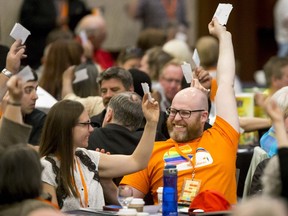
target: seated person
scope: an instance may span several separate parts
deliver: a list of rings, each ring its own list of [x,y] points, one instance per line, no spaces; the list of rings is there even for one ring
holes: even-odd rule
[[[286,114],[281,107],[277,103],[274,99],[269,100],[268,98],[268,102],[265,102],[264,105],[266,111],[271,118],[275,129],[275,133],[277,141],[277,145],[278,149],[277,155],[271,158],[266,167],[262,178],[263,186],[263,193],[267,195],[279,197],[284,198],[287,202],[288,198],[288,190],[287,186],[288,178],[287,159],[288,151],[288,137],[286,127]],[[263,97],[261,101],[264,101]]]
[[[277,152],[277,148],[278,148],[277,144],[277,140],[275,138],[275,130],[273,126],[261,137],[260,142],[260,144],[261,148],[265,150],[268,154],[269,158],[270,157],[274,156]],[[284,114],[285,121],[285,123],[288,116],[288,111],[287,113],[288,106],[288,102],[287,98],[288,92],[288,87],[286,86],[287,87],[283,87],[275,92],[272,96],[271,99],[273,99],[277,104],[280,108]],[[288,125],[285,124],[285,128],[288,128]]]
[[[84,69],[88,70],[87,71],[88,78],[79,82],[73,83],[73,90],[77,96],[84,98],[86,98],[90,96],[99,96],[100,94],[100,87],[97,81],[97,80],[99,76],[99,72],[95,64],[90,64],[84,63],[79,65],[74,68],[75,72]]]
[[[2,71],[0,74],[0,102],[1,102],[7,90],[7,88],[6,84],[10,77],[14,74],[18,73],[21,63],[21,59],[28,57],[24,54],[25,50],[25,46],[21,45],[21,40],[16,40],[11,46],[9,51],[7,55],[6,62],[6,68],[2,70]]]
[[[109,102],[102,126],[102,127],[94,129],[89,138],[88,145],[88,149],[93,150],[98,149],[104,149],[112,154],[122,154],[129,155],[133,153],[139,142],[141,138],[144,129],[140,127],[142,123],[142,119],[144,118],[141,105],[141,100],[140,96],[133,92],[124,92],[113,96]],[[166,138],[157,132],[156,136],[156,140],[166,140]],[[119,178],[114,181],[118,185],[121,179],[121,178]]]
[[[119,67],[112,67],[106,70],[101,73],[98,81],[100,86],[100,93],[101,97],[97,96],[92,96],[87,98],[83,98],[76,96],[73,90],[72,84],[74,75],[74,71],[72,66],[65,71],[63,75],[63,79],[62,98],[67,99],[78,101],[83,104],[88,112],[89,116],[92,116],[92,121],[97,123],[99,128],[101,126],[106,112],[106,109],[103,108],[108,106],[107,105],[112,96],[118,93],[126,91],[133,91],[133,80],[131,74],[127,71]]]
[[[141,104],[141,100],[140,96],[135,93],[131,92],[124,92],[113,96],[109,102],[102,126],[102,127],[94,129],[89,138],[88,145],[88,149],[93,150],[97,148],[104,149],[112,154],[125,154],[127,155],[132,154],[138,144],[142,134],[136,131],[140,127],[143,118],[143,114]]]
[[[25,143],[28,139],[29,134],[31,127],[23,123],[22,113],[21,112],[20,103],[23,92],[21,79],[13,75],[6,84],[10,95],[8,103],[2,118],[2,122],[0,130],[0,194],[0,215],[27,215],[34,212],[36,210],[45,209],[53,215],[63,215],[51,205],[49,205],[47,201],[43,202],[40,197],[41,192],[42,194],[41,175],[42,169],[38,155],[35,151],[24,144],[17,144],[20,143]]]
[[[78,23],[75,29],[75,35],[79,35],[81,31],[85,31],[87,35],[88,39],[89,39],[93,46],[93,58],[94,62],[101,66],[100,72],[101,71],[103,71],[111,67],[115,64],[113,57],[110,53],[105,50],[104,50],[102,46],[105,40],[107,35],[106,22],[104,18],[100,13],[96,15],[91,15],[91,14],[84,16]]]
[[[41,157],[41,163],[44,168],[42,173],[43,191],[52,195],[52,203],[59,205],[62,211],[65,211],[88,207],[92,208],[101,209],[104,204],[104,198],[103,189],[100,183],[102,178],[110,179],[132,173],[143,169],[147,166],[152,150],[156,134],[157,125],[159,117],[159,105],[155,100],[149,101],[147,93],[143,98],[142,103],[142,109],[146,119],[146,123],[143,134],[139,142],[132,155],[108,155],[95,151],[87,150],[89,137],[93,130],[89,116],[83,105],[79,102],[68,100],[63,100],[55,104],[50,110],[47,116],[44,127],[39,150]],[[123,166],[123,164],[129,164],[129,166]]]
[[[72,83],[74,75],[73,68],[70,68],[64,72],[63,77],[63,83],[62,96],[64,99],[68,99],[78,101],[83,104],[91,117],[91,121],[93,122],[95,127],[101,127],[106,113],[106,108],[110,100],[113,96],[122,92],[128,91],[132,92],[134,91],[133,78],[130,72],[122,68],[118,67],[111,67],[101,73],[99,79],[100,91],[101,97],[97,96],[93,96],[86,98],[81,98],[75,95],[74,91],[73,93]],[[165,137],[167,129],[162,127],[165,123],[165,118],[161,115],[158,126],[158,132],[161,132]],[[105,109],[102,109],[104,105]]]
[[[117,58],[117,64],[118,66],[123,68],[126,70],[127,70],[140,67],[140,63],[142,55],[142,53],[141,49],[134,47],[128,47],[121,50]]]
[[[37,74],[33,71],[31,71],[33,75],[33,79],[26,81],[23,85],[23,95],[21,101],[21,110],[23,117],[23,121],[27,124],[32,126],[32,131],[29,138],[28,143],[34,145],[39,145],[40,139],[40,138],[46,115],[45,113],[35,108],[36,101],[38,97],[37,93],[36,93],[38,85],[38,79]],[[5,101],[9,100],[9,93],[4,99],[1,104],[2,111],[3,109],[4,111],[6,103]]]
[[[21,110],[23,117],[24,122],[28,124],[33,126],[32,132],[28,141],[29,143],[34,145],[38,145],[42,128],[45,118],[46,114],[36,109],[35,108],[35,104],[38,97],[36,93],[36,89],[38,86],[37,75],[33,71],[34,80],[29,80],[23,84],[23,97],[21,97]],[[14,74],[18,73],[20,68],[21,60],[26,57],[25,53],[25,47],[21,45],[21,41],[17,39],[12,45],[7,56],[6,61],[6,69],[8,72],[0,74],[0,83],[1,89],[0,94],[1,108],[4,112],[6,105],[5,100],[2,100],[7,91],[7,87],[6,84],[10,77]],[[8,100],[9,96],[5,99]]]
[[[270,159],[271,158],[277,154],[277,150],[278,148],[274,126],[272,126],[261,138],[260,141],[260,147],[266,151]],[[264,161],[260,162],[257,166],[252,179],[251,186],[249,191],[249,195],[253,195],[257,193],[262,193],[263,186],[261,180],[261,178],[263,175],[264,170],[268,163],[269,159],[265,159]],[[288,116],[287,107],[288,109],[287,99],[288,91],[288,87],[282,87],[282,88],[278,90],[273,94],[271,98],[279,107],[284,114],[284,118],[285,122]],[[257,95],[258,100],[263,100],[264,95]],[[272,123],[270,118],[265,119],[263,118],[262,120],[270,121],[270,125]],[[285,123],[284,127],[288,129],[288,125]],[[261,103],[261,101],[258,102]]]
[[[167,122],[168,130],[171,138],[164,142],[155,142],[151,159],[146,169],[124,177],[120,184],[129,185],[133,187],[134,197],[143,197],[151,191],[156,204],[157,202],[157,188],[163,186],[162,178],[164,165],[172,163],[177,165],[178,173],[178,193],[179,201],[190,202],[191,198],[185,199],[181,195],[181,190],[185,184],[190,185],[191,182],[198,186],[195,189],[200,192],[207,189],[211,190],[215,190],[223,194],[230,204],[236,204],[237,200],[236,185],[236,159],[239,137],[239,124],[235,96],[233,87],[235,72],[235,62],[231,34],[214,18],[209,25],[209,32],[219,39],[220,49],[217,72],[217,78],[218,88],[215,102],[217,111],[217,115],[215,123],[210,129],[203,131],[205,123],[208,118],[208,106],[207,91],[200,85],[199,81],[194,79],[190,88],[183,89],[177,93],[172,101],[171,107],[166,111],[169,115]]]

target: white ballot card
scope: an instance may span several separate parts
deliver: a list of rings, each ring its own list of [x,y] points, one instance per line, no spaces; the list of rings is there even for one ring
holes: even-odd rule
[[[213,17],[216,17],[218,21],[221,25],[226,25],[231,11],[232,11],[233,7],[232,4],[228,4],[220,3],[217,8]]]
[[[31,70],[30,66],[27,66],[25,67],[16,75],[22,78],[23,82],[27,82],[29,80],[33,80],[35,79],[33,74],[32,72],[32,68]]]
[[[87,68],[85,68],[80,70],[79,70],[75,72],[75,78],[73,82],[73,83],[77,83],[83,81],[83,80],[87,80],[89,77],[87,72]]]
[[[144,94],[148,93],[148,98],[149,102],[153,103],[152,102],[152,98],[149,87],[148,83],[144,82],[146,83],[141,83],[141,84]]]
[[[199,55],[197,49],[194,49],[194,50],[193,54],[192,59],[194,62],[197,68],[198,67],[200,66],[200,60]]]
[[[79,34],[79,35],[81,39],[82,44],[87,44],[88,43],[88,39],[87,34],[85,30],[82,30]]]
[[[191,83],[193,77],[193,73],[191,67],[192,66],[188,63],[184,62],[181,66],[183,74],[187,83]]]
[[[29,30],[28,30],[19,23],[15,23],[15,24],[10,33],[10,36],[14,38],[16,40],[21,39],[21,43],[24,44],[28,36],[31,34]]]

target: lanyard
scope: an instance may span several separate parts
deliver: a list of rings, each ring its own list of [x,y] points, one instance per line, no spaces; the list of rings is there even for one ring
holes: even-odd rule
[[[75,188],[80,200],[81,207],[88,207],[88,192],[87,187],[83,174],[81,167],[77,158],[76,157],[76,161],[80,176],[81,180],[81,182],[84,192],[84,204],[83,204],[81,196],[77,187],[76,184],[74,184]]]
[[[35,199],[45,203],[49,205],[54,207],[55,209],[59,209],[59,208],[58,204],[55,204],[48,200],[42,198],[42,197],[39,197],[35,198]]]
[[[194,164],[196,164],[196,151],[195,153],[192,158],[193,159],[191,159],[181,151],[178,145],[178,143],[175,143],[175,148],[178,154],[185,158],[188,162],[189,161],[192,167],[192,180],[194,180],[195,174],[195,168]]]

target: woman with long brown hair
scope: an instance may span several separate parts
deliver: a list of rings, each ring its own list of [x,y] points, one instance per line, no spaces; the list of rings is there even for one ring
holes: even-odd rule
[[[47,116],[41,139],[40,148],[41,161],[44,168],[42,175],[43,189],[52,195],[52,202],[59,205],[63,211],[77,209],[81,207],[89,207],[101,209],[104,204],[103,190],[100,184],[100,178],[112,178],[122,176],[145,168],[148,163],[154,142],[159,114],[159,107],[157,102],[153,98],[153,102],[149,102],[146,95],[144,95],[142,103],[143,112],[146,119],[145,129],[138,145],[132,155],[109,155],[98,152],[85,149],[88,145],[88,139],[93,129],[92,125],[87,112],[82,104],[78,102],[67,100],[59,102],[53,106]]]

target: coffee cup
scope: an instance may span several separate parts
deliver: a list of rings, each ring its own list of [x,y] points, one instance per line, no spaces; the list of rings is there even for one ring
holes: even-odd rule
[[[145,203],[143,199],[139,198],[133,198],[133,199],[129,205],[129,209],[130,208],[136,209],[137,212],[143,212],[143,208]]]
[[[117,215],[124,216],[136,216],[137,214],[137,213],[136,209],[120,209],[117,214]]]
[[[141,212],[137,213],[137,216],[149,216],[149,213],[147,212]]]
[[[158,187],[157,191],[158,205],[162,205],[163,191],[163,187]]]

